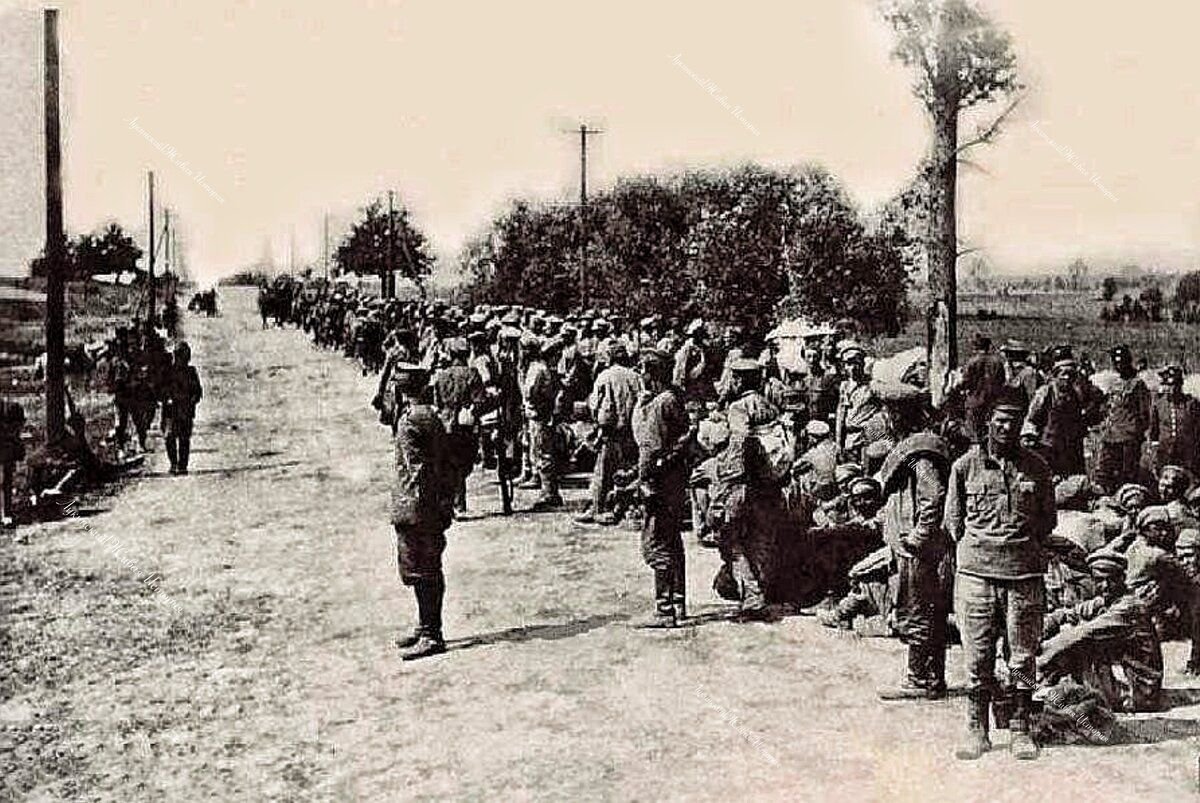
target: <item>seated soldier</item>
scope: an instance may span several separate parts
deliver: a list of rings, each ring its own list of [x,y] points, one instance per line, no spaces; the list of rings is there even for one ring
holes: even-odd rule
[[[1162,650],[1150,616],[1151,610],[1141,596],[1130,591],[1125,585],[1126,557],[1114,551],[1101,550],[1088,556],[1088,565],[1098,584],[1098,596],[1069,608],[1061,608],[1046,615],[1044,623],[1044,640],[1037,665],[1045,687],[1053,687],[1064,676],[1073,676],[1077,681],[1097,687],[1114,710],[1151,711],[1161,709]],[[1121,666],[1129,685],[1127,690],[1119,691],[1110,668],[1115,664]]]

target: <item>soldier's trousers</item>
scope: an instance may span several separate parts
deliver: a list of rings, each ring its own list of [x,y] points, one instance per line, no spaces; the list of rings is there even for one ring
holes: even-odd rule
[[[531,464],[541,480],[543,493],[549,497],[558,493],[557,457],[554,445],[554,430],[551,422],[533,419],[528,422]]]
[[[944,685],[944,663],[947,644],[947,618],[950,600],[947,593],[945,568],[949,557],[946,547],[934,547],[912,557],[897,555],[897,578],[896,621],[900,638],[908,647],[908,681],[914,685],[931,686]]]
[[[190,454],[190,442],[193,430],[193,419],[186,417],[169,415],[164,413],[166,417],[165,446],[171,466],[184,471],[188,469]]]
[[[1047,685],[1052,685],[1065,675],[1081,676],[1098,668],[1102,674],[1115,663],[1121,665],[1129,685],[1127,704],[1134,711],[1154,711],[1161,707],[1163,657],[1160,642],[1150,617],[1139,604],[1118,604],[1093,619],[1065,629],[1043,643],[1038,665]],[[1109,700],[1114,705],[1120,700]]]
[[[441,528],[429,525],[405,525],[395,524],[394,528],[397,536],[397,559],[400,578],[403,584],[411,586],[422,580],[432,580],[442,576],[442,557],[446,544],[445,532]]]
[[[631,465],[636,458],[636,445],[629,429],[623,429],[603,433],[591,480],[590,489],[593,514],[598,514],[606,509],[605,501],[613,486],[613,478],[618,471]]]
[[[686,595],[686,570],[685,553],[681,535],[683,513],[682,488],[676,500],[658,500],[648,505],[641,532],[641,549],[643,560],[655,572],[656,606],[660,613],[670,613],[675,605],[683,607]]]
[[[1086,474],[1086,468],[1082,440],[1074,441],[1061,441],[1043,442],[1038,450],[1039,455],[1050,465],[1053,474],[1057,476],[1072,476]]]
[[[1124,442],[1104,442],[1100,444],[1094,479],[1105,491],[1111,494],[1124,484],[1138,482],[1141,474],[1142,440]]]
[[[991,690],[995,685],[995,669],[997,642],[1005,635],[1009,650],[1007,660],[1011,686],[1020,689],[1033,689],[1035,680],[1035,661],[1042,634],[1044,607],[1044,588],[1042,577],[1012,580],[980,577],[959,572],[955,581],[954,607],[966,660],[969,690]]]

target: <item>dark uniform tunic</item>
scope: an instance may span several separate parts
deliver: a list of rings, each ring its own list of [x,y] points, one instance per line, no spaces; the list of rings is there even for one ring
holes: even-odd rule
[[[1200,470],[1200,401],[1187,394],[1160,394],[1154,400],[1150,408],[1148,431],[1149,440],[1159,442],[1155,457],[1156,471],[1167,465],[1177,465],[1188,469],[1195,474]]]
[[[660,570],[672,570],[677,568],[684,555],[681,533],[686,508],[687,466],[678,444],[688,431],[688,418],[682,398],[673,387],[653,395],[644,391],[633,410],[631,420],[633,438],[638,450],[638,475],[640,484],[652,490],[653,494],[648,503],[642,531],[642,556],[648,566]]]
[[[436,580],[442,576],[442,555],[446,545],[445,532],[452,520],[453,489],[452,476],[447,463],[447,442],[445,429],[432,407],[426,404],[416,404],[407,408],[398,419],[395,440],[394,479],[391,495],[391,521],[397,534],[397,548],[399,572],[403,583],[409,586],[420,580]]]
[[[1138,481],[1139,477],[1142,446],[1149,421],[1150,393],[1142,379],[1136,376],[1120,378],[1108,392],[1105,407],[1105,417],[1101,425],[1101,442],[1095,479],[1104,488],[1111,493],[1124,484]]]

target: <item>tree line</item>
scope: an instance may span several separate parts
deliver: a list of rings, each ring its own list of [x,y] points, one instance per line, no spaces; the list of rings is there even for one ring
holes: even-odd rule
[[[629,176],[591,199],[585,207],[516,199],[463,247],[457,262],[472,302],[530,304],[561,312],[580,307],[606,308],[634,318],[653,314],[684,319],[696,316],[756,328],[783,315],[802,315],[823,320],[852,319],[871,332],[897,332],[904,321],[913,242],[898,202],[872,215],[862,214],[833,175],[815,166],[784,170],[748,165],[728,169],[692,170],[670,175]]]

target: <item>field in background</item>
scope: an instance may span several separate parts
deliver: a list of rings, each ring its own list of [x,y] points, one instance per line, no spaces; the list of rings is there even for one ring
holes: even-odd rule
[[[27,501],[27,492],[44,481],[42,474],[54,474],[56,467],[48,464],[43,444],[45,413],[43,381],[36,375],[35,362],[44,350],[45,282],[38,279],[2,279],[0,283],[0,396],[19,402],[25,410],[27,422],[24,433],[27,457],[18,467],[15,486],[18,509]],[[68,350],[75,345],[109,339],[119,325],[129,325],[135,316],[145,316],[146,296],[143,288],[87,282],[70,282],[67,289],[66,320],[66,343]],[[113,425],[115,412],[102,370],[89,375],[68,375],[68,390],[79,411],[86,418],[89,442],[96,446]]]
[[[1147,358],[1152,368],[1176,361],[1190,371],[1200,370],[1200,326],[1167,322],[1153,323],[1106,323],[1099,319],[1104,302],[1097,300],[1093,293],[1065,293],[995,294],[961,294],[959,304],[959,354],[964,357],[970,353],[970,339],[979,331],[989,336],[997,346],[1012,338],[1038,350],[1062,343],[1071,344],[1078,355],[1088,354],[1099,369],[1108,367],[1106,351],[1117,344],[1127,344],[1132,350],[1136,359]],[[918,312],[899,337],[882,339],[876,342],[879,353],[888,354],[925,343],[925,325]]]

